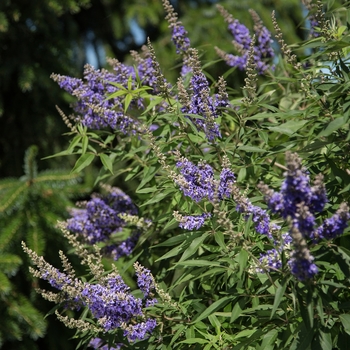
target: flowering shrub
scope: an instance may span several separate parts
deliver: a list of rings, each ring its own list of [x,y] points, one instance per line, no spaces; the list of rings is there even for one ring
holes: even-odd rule
[[[69,327],[76,328],[82,344],[97,349],[288,349],[345,349],[350,335],[349,292],[350,285],[349,206],[350,171],[349,167],[349,108],[350,72],[346,62],[350,39],[347,27],[341,26],[341,11],[332,25],[319,2],[312,18],[317,18],[317,27],[312,28],[313,38],[298,45],[299,57],[285,43],[274,13],[272,18],[281,55],[273,63],[272,36],[253,10],[254,35],[222,7],[218,7],[233,34],[237,56],[217,51],[229,65],[246,70],[247,76],[242,95],[228,95],[224,78],[220,77],[212,85],[208,80],[196,49],[191,46],[189,35],[168,1],[163,0],[175,48],[183,63],[177,82],[168,82],[160,67],[151,43],[140,54],[132,53],[136,65],[132,67],[111,59],[112,71],[86,66],[84,80],[54,74],[52,78],[77,99],[74,109],[77,114],[69,117],[61,113],[73,136],[69,148],[60,155],[79,154],[73,171],[80,172],[98,157],[103,166],[97,181],[102,183],[102,192],[72,211],[72,218],[59,225],[87,270],[87,276],[77,276],[62,251],[63,272],[51,266],[23,243],[23,247],[38,269],[31,271],[35,276],[47,281],[55,291],[39,290],[44,297],[59,304],[55,315]],[[105,184],[123,176],[126,182],[133,180],[139,184],[127,194],[115,187]],[[68,317],[68,309],[79,310],[79,319]]]

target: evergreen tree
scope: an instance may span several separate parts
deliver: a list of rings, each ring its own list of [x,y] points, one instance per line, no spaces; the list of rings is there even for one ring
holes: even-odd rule
[[[47,321],[42,318],[49,311],[49,306],[41,301],[39,303],[32,289],[39,287],[38,281],[30,276],[28,270],[28,261],[21,252],[20,243],[23,240],[36,251],[41,252],[51,261],[57,254],[56,247],[65,247],[64,239],[55,227],[57,222],[67,217],[67,207],[72,206],[71,200],[87,193],[87,186],[79,184],[81,176],[77,174],[71,174],[61,170],[50,170],[38,172],[35,159],[37,152],[37,146],[32,146],[26,152],[24,164],[24,176],[18,178],[8,178],[0,181],[0,220],[1,224],[0,237],[0,309],[2,321],[0,323],[0,347],[11,349],[38,349],[34,342],[47,332]],[[56,330],[51,327],[45,343],[51,345],[45,349],[62,349]],[[64,330],[67,339],[71,335]]]

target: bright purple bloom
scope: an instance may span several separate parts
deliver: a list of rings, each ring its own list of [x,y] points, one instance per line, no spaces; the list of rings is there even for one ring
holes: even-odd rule
[[[106,343],[104,343],[102,339],[98,338],[94,338],[92,339],[91,339],[88,345],[88,347],[90,347],[96,350],[119,350],[125,345],[121,343],[119,344],[114,344],[114,346],[113,347],[109,347]]]
[[[280,192],[273,192],[266,194],[266,198],[269,208],[274,212],[281,214],[283,218],[291,217],[293,219],[297,217],[300,205],[306,206],[310,212],[308,216],[309,224],[304,225],[310,225],[311,221],[310,215],[322,210],[327,201],[326,192],[323,184],[322,183],[322,177],[317,177],[313,187],[310,186],[310,181],[306,169],[302,167],[300,158],[295,154],[287,152],[287,166],[288,170],[285,174],[285,179],[282,184]]]
[[[235,42],[239,45],[238,46],[245,50],[249,50],[249,49],[251,42],[251,37],[249,31],[249,30],[246,26],[242,24],[237,20],[236,19],[232,21],[234,22],[229,23],[228,28],[230,30]]]
[[[130,325],[124,332],[124,336],[127,336],[128,340],[132,342],[136,340],[141,340],[146,338],[148,334],[152,333],[157,325],[156,321],[153,319],[149,318],[144,322],[137,323],[136,325]]]
[[[325,219],[324,223],[320,226],[313,232],[312,237],[316,242],[322,239],[329,239],[327,240],[333,239],[344,233],[345,228],[348,226],[348,222],[350,219],[350,215],[348,206],[344,203],[342,203],[338,211],[329,219]]]
[[[186,116],[191,119],[198,129],[203,131],[207,137],[209,141],[213,141],[217,137],[221,137],[219,126],[214,120],[220,115],[221,115],[220,110],[217,110],[215,103],[210,95],[210,90],[208,82],[203,72],[194,72],[191,78],[190,83],[190,88],[191,92],[190,97],[190,104],[187,106],[183,106],[181,110],[184,114],[192,114],[201,116],[201,118],[197,118],[193,116]],[[228,107],[228,100],[226,105]]]
[[[282,264],[280,255],[282,255],[280,251],[276,249],[270,249],[272,250],[268,250],[265,254],[260,254],[259,262],[266,268],[270,270],[274,270],[282,268]],[[258,272],[262,273],[266,270],[258,268]]]
[[[181,53],[185,52],[189,49],[190,45],[190,41],[188,37],[188,33],[183,26],[178,23],[177,24],[177,25],[173,27],[172,36],[172,40],[176,47],[176,51],[178,54]]]
[[[248,54],[252,44],[252,37],[248,28],[235,19],[222,7],[218,6],[220,11],[228,24],[228,28],[232,35],[234,40],[233,41],[234,46],[238,52],[238,55],[234,55],[226,53],[218,49],[217,52],[226,62],[230,66],[239,68],[240,70],[244,70],[247,68],[248,58]],[[266,27],[263,26],[261,21],[256,13],[254,12],[253,17],[255,24],[254,28],[256,41],[253,45],[253,56],[256,67],[259,74],[263,74],[266,70],[270,68],[270,64],[271,60],[274,56],[274,52],[272,48],[272,43],[271,34]]]
[[[141,269],[140,266],[136,270],[137,282],[138,286],[143,293],[145,298],[148,298],[149,294],[155,291],[155,282],[150,270],[147,269],[143,267]]]
[[[191,197],[194,201],[198,202],[203,199],[206,198],[213,201],[215,192],[217,190],[219,199],[230,196],[229,186],[235,182],[235,177],[232,171],[228,169],[223,169],[220,175],[220,179],[218,189],[216,187],[213,168],[209,165],[203,162],[198,163],[198,167],[187,159],[183,158],[182,160],[177,162],[176,164],[187,183],[179,183],[181,189],[185,195]]]
[[[118,260],[120,258],[124,256],[128,256],[131,254],[135,247],[137,243],[140,236],[139,232],[136,231],[132,233],[130,237],[123,241],[118,244],[111,244],[104,247],[103,246],[102,252],[106,255],[111,256],[114,260]]]
[[[119,189],[115,188],[112,188],[111,192],[102,197],[95,196],[89,201],[85,203],[85,209],[72,210],[73,217],[67,221],[67,229],[83,236],[86,241],[91,244],[98,242],[104,242],[108,240],[112,233],[119,232],[125,224],[124,220],[120,218],[118,214],[124,213],[132,215],[136,215],[138,211],[128,195]]]
[[[183,220],[179,223],[179,227],[184,229],[189,230],[197,229],[197,230],[203,226],[206,219],[212,215],[209,213],[204,213],[200,215],[188,216],[183,216],[182,218]]]
[[[291,271],[291,272],[295,277],[301,281],[304,281],[312,278],[318,273],[318,269],[317,267],[313,262],[314,258],[310,255],[310,259],[301,258],[301,259],[296,255],[298,254],[292,254],[292,256],[288,263],[290,267]]]

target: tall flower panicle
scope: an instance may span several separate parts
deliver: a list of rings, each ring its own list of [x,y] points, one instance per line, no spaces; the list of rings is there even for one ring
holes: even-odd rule
[[[302,165],[301,159],[296,153],[286,152],[286,162],[287,170],[284,174],[285,178],[281,186],[280,192],[275,192],[262,183],[258,186],[264,196],[270,209],[275,213],[280,214],[283,219],[288,219],[290,223],[290,232],[285,236],[277,249],[279,252],[292,249],[288,264],[293,275],[300,280],[304,281],[313,277],[318,271],[317,267],[314,262],[314,258],[310,253],[307,241],[311,239],[314,243],[322,239],[332,239],[342,234],[347,226],[350,218],[349,207],[344,203],[341,204],[339,210],[330,218],[325,220],[320,226],[316,228],[316,219],[315,214],[323,210],[327,201],[327,197],[322,175],[317,175],[311,187],[309,176],[307,171]],[[261,258],[266,262],[266,257]]]
[[[122,101],[121,97],[111,99],[107,99],[108,94],[115,92],[119,89],[109,83],[111,82],[121,84],[126,86],[129,76],[135,76],[133,69],[134,68],[119,64],[114,67],[114,73],[110,72],[104,69],[100,70],[96,70],[90,65],[86,65],[84,71],[84,79],[77,83],[77,80],[72,78],[55,74],[51,74],[51,78],[58,83],[61,88],[63,88],[78,99],[74,106],[74,110],[79,115],[76,117],[77,121],[90,128],[97,129],[108,127],[119,130],[123,133],[127,133],[134,123],[132,119],[124,114]]]
[[[310,181],[309,176],[305,168],[302,166],[300,157],[296,153],[286,152],[286,159],[287,171],[285,174],[285,179],[282,184],[280,192],[274,192],[270,190],[264,185],[259,185],[260,189],[264,194],[269,207],[273,212],[278,213],[285,219],[288,217],[296,218],[298,211],[298,207],[302,204],[308,207],[308,210],[313,214],[322,211],[327,201],[325,189],[322,180],[322,176],[317,176],[314,186],[310,186]]]
[[[105,332],[112,331],[116,329],[122,329],[126,338],[131,342],[144,339],[154,330],[157,325],[156,321],[151,318],[147,318],[144,308],[158,301],[152,296],[156,288],[154,278],[149,271],[136,262],[135,267],[137,272],[138,284],[144,294],[144,298],[136,298],[131,292],[130,288],[115,269],[111,272],[102,276],[97,276],[93,274],[95,280],[94,283],[84,282],[80,279],[75,277],[65,257],[61,253],[61,259],[66,272],[61,272],[52,266],[30,249],[22,242],[23,250],[28,254],[37,269],[30,268],[34,276],[48,281],[52,287],[59,289],[57,293],[40,290],[41,294],[49,300],[59,303],[65,302],[70,306],[74,306],[77,310],[81,307],[87,307],[93,316],[97,321],[99,326],[94,328],[88,324],[71,319],[67,324],[80,325],[85,331],[88,329],[100,332]],[[96,254],[92,255],[88,253],[83,255],[83,259],[91,261],[96,260]],[[101,257],[99,257],[97,264],[102,265]],[[97,345],[98,341],[96,340],[91,343]],[[61,317],[62,322],[68,318]],[[85,248],[79,249],[82,253]]]
[[[176,47],[178,54],[185,54],[190,47],[190,41],[188,37],[188,33],[182,24],[178,19],[177,13],[175,12],[173,7],[168,0],[163,0],[163,6],[167,13],[166,19],[169,23],[169,27],[171,28],[172,32],[172,40]]]
[[[88,64],[84,67],[84,79],[78,79],[52,73],[51,78],[58,83],[60,87],[64,89],[69,93],[77,98],[77,102],[74,105],[74,109],[77,114],[76,121],[81,123],[88,128],[99,129],[108,127],[126,134],[135,132],[139,122],[128,115],[124,109],[124,94],[111,97],[112,94],[118,92],[121,88],[128,89],[138,87],[137,75],[142,85],[151,87],[150,94],[158,94],[160,90],[158,78],[159,75],[157,70],[150,50],[144,47],[142,55],[132,54],[137,64],[136,68],[121,63],[115,59],[109,59],[108,63],[112,66],[113,70],[97,69]],[[135,95],[127,109],[144,109],[144,104],[143,98]]]
[[[313,231],[312,235],[312,239],[316,242],[322,239],[326,239],[328,240],[333,239],[341,235],[347,227],[350,219],[349,207],[346,203],[342,203],[337,211],[331,218],[325,219],[322,225],[320,225],[317,229]]]
[[[317,274],[318,270],[317,266],[313,262],[315,258],[311,255],[304,237],[303,236],[296,226],[292,226],[290,233],[293,241],[294,250],[291,254],[291,257],[288,263],[290,267],[292,273],[298,280],[304,281],[313,278]]]
[[[229,197],[230,193],[229,186],[235,182],[235,177],[232,171],[226,168],[223,169],[220,175],[220,180],[217,188],[214,176],[214,170],[210,165],[204,162],[199,162],[197,166],[184,157],[183,157],[175,164],[179,168],[185,182],[179,182],[178,184],[185,195],[191,197],[194,201],[198,202],[206,198],[211,201],[214,199],[214,195],[217,190],[218,194],[218,198],[221,200],[225,197]]]
[[[151,273],[149,269],[147,269],[141,265],[137,262],[134,265],[135,270],[137,278],[137,284],[140,289],[144,295],[145,298],[149,298],[153,296],[156,289],[156,286],[154,278]]]
[[[197,229],[197,230],[203,226],[207,218],[211,217],[211,213],[204,213],[200,215],[194,215],[184,216],[180,214],[176,211],[175,210],[173,214],[175,218],[179,223],[179,227],[188,230],[192,230]]]
[[[217,48],[216,49],[218,55],[230,66],[239,68],[241,70],[245,70],[248,63],[248,55],[251,45],[253,45],[254,58],[254,62],[260,75],[270,68],[270,64],[271,60],[274,56],[274,52],[272,48],[272,43],[271,34],[266,27],[264,27],[259,17],[255,11],[251,10],[250,11],[255,24],[254,29],[256,40],[256,42],[251,41],[253,40],[249,30],[246,26],[242,24],[224,9],[221,5],[217,5],[217,8],[228,24],[228,28],[234,38],[233,43],[238,55],[229,54]]]
[[[175,45],[176,49],[176,53],[182,55],[183,63],[181,71],[181,75],[183,76],[192,71],[188,63],[189,55],[190,44],[190,40],[188,37],[188,33],[185,28],[182,24],[178,19],[177,13],[175,12],[173,7],[168,0],[163,0],[163,6],[167,14],[166,18],[169,24],[169,27],[172,31],[172,40]]]
[[[93,244],[100,242],[109,243],[112,234],[120,232],[127,223],[119,215],[124,214],[137,215],[137,210],[130,197],[118,188],[108,188],[108,193],[104,196],[95,195],[91,200],[80,204],[85,208],[71,210],[72,218],[68,219],[66,227],[68,230],[77,234],[83,238],[86,243]],[[109,253],[116,259],[124,255],[129,255],[136,244],[139,235],[136,231],[126,240],[118,245],[110,244],[105,247],[105,253]]]
[[[223,86],[224,86],[222,82],[221,83],[220,93],[214,99],[210,94],[210,90],[208,80],[201,69],[197,51],[193,49],[190,49],[191,55],[189,59],[189,65],[192,70],[192,75],[190,81],[190,92],[188,98],[185,99],[180,97],[180,102],[184,103],[181,110],[188,118],[192,120],[198,129],[204,132],[209,141],[214,141],[215,137],[221,137],[219,126],[215,121],[222,113],[221,109],[229,106],[228,97]],[[197,115],[201,117],[199,119],[191,115]]]

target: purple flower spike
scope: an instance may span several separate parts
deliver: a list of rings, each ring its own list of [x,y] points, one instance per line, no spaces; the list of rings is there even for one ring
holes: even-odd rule
[[[197,230],[203,226],[206,219],[212,215],[209,213],[204,213],[200,215],[190,216],[182,216],[182,219],[179,224],[179,227],[188,230],[192,230],[197,229]]]
[[[325,220],[324,223],[313,232],[312,237],[316,242],[322,239],[329,239],[327,240],[333,239],[341,235],[344,231],[347,226],[350,219],[349,207],[345,203],[341,203],[340,207],[336,213],[330,218]]]

